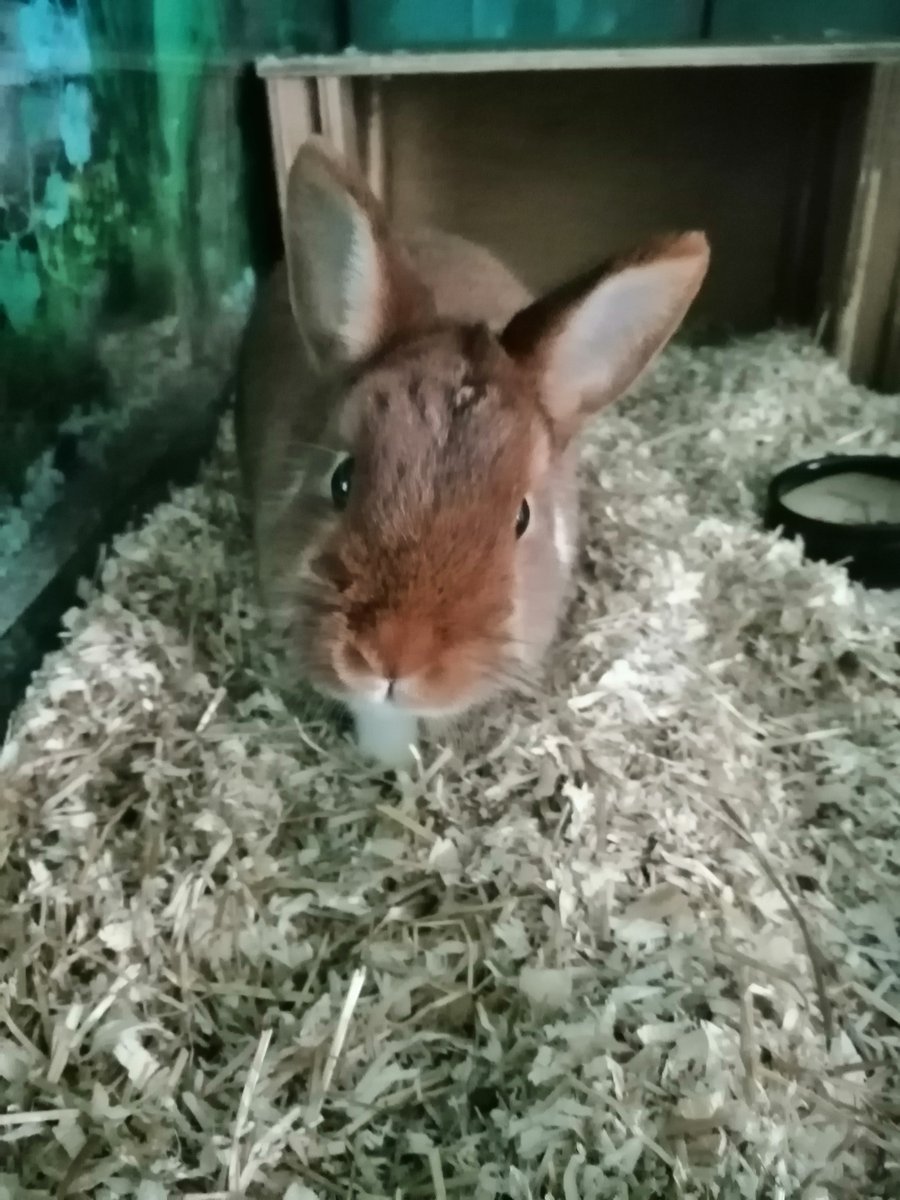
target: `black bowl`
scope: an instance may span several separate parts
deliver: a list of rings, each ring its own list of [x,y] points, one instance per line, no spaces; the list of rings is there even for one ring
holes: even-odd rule
[[[883,455],[834,455],[800,463],[777,474],[769,484],[764,520],[767,529],[781,529],[786,537],[801,537],[806,555],[811,559],[845,563],[849,576],[867,586],[886,589],[900,587],[900,523],[836,523],[799,514],[782,504],[782,497],[804,484],[829,476],[851,472],[879,476],[900,481],[900,458]]]

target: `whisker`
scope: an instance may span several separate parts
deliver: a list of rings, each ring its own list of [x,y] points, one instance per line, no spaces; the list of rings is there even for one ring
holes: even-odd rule
[[[478,636],[479,640],[485,643],[500,645],[505,647],[532,648],[537,644],[533,641],[522,638],[515,638],[503,633],[485,633]]]
[[[331,455],[337,455],[343,452],[340,446],[334,445],[328,445],[308,440],[292,438],[290,442],[290,450],[296,448]]]
[[[504,691],[508,689],[533,699],[539,699],[542,693],[535,672],[514,661],[506,660],[485,663],[476,647],[472,647],[464,656],[469,663],[479,669],[488,682]]]
[[[532,681],[502,672],[494,672],[490,677],[493,683],[533,700],[541,699],[541,692],[537,685]]]

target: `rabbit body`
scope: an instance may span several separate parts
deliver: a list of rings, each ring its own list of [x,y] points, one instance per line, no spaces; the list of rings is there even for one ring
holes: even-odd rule
[[[489,250],[437,230],[399,235],[363,182],[314,140],[299,152],[288,183],[285,260],[261,288],[241,347],[236,422],[240,466],[249,503],[260,590],[295,665],[321,691],[342,701],[353,713],[360,750],[385,765],[405,765],[414,750],[419,719],[449,717],[531,678],[555,632],[573,566],[577,541],[576,434],[584,420],[627,388],[676,328],[704,276],[709,250],[699,233],[664,239],[536,300]]]

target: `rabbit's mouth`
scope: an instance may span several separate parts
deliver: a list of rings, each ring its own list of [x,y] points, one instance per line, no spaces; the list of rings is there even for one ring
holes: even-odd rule
[[[432,653],[408,662],[394,664],[386,660],[369,645],[348,639],[334,649],[331,666],[334,678],[343,694],[342,699],[351,705],[361,704],[403,712],[415,718],[434,719],[452,718],[485,701],[509,684],[505,669],[480,638],[462,644],[435,647]]]
[[[487,677],[459,663],[448,663],[395,679],[390,679],[380,674],[353,675],[342,680],[349,701],[401,711],[418,718],[431,719],[447,718],[458,715],[485,699],[493,690]]]

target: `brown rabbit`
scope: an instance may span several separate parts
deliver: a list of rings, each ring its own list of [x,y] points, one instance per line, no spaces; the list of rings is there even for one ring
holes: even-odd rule
[[[577,532],[576,435],[587,420],[628,388],[678,328],[707,271],[709,246],[700,232],[665,237],[535,300],[489,252],[462,239],[431,231],[404,238],[390,228],[384,211],[364,184],[316,138],[302,147],[288,176],[285,262],[260,291],[240,356],[237,422],[240,461],[250,503],[261,591],[297,665],[315,687],[350,708],[362,752],[392,766],[409,760],[419,719],[456,714],[514,684],[536,666],[554,635],[575,557]]]

